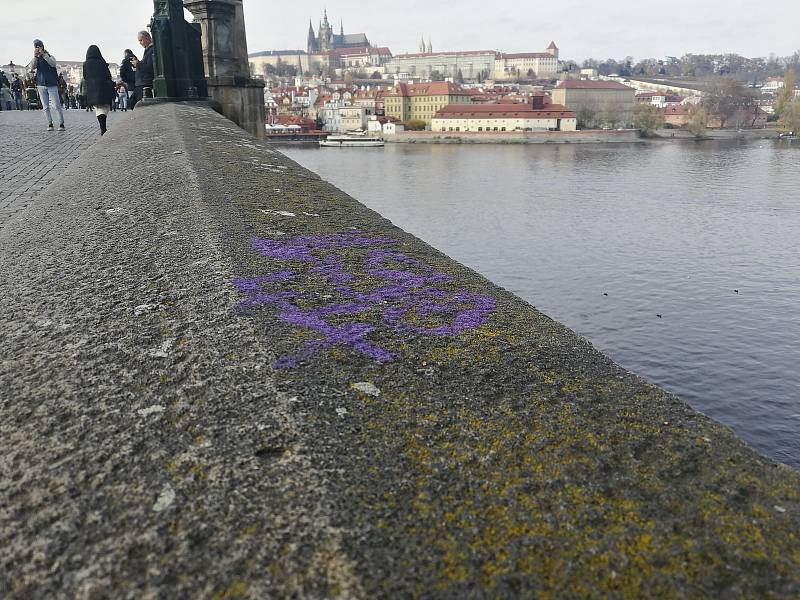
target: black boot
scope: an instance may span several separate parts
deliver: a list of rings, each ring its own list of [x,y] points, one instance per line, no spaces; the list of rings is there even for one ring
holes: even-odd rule
[[[107,119],[107,115],[103,114],[97,116],[98,121],[100,125],[101,131],[101,135],[105,134],[107,130],[106,123]]]

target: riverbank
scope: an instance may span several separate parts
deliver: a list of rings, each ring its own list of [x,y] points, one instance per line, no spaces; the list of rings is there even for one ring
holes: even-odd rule
[[[657,137],[651,139],[671,140],[669,139],[684,140],[707,140],[756,139],[778,139],[781,131],[776,128],[767,128],[765,129],[707,129],[703,136],[699,138],[685,129],[660,129],[655,132]]]
[[[595,130],[539,132],[523,132],[519,131],[486,133],[482,132],[445,132],[423,131],[407,131],[385,136],[385,142],[390,143],[470,144],[538,144],[547,143],[554,144],[587,143],[628,143],[640,141],[638,130],[626,129],[628,130]]]

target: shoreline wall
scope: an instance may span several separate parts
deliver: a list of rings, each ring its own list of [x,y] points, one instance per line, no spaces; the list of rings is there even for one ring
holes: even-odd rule
[[[637,130],[590,130],[586,131],[552,132],[495,132],[491,133],[475,132],[455,132],[407,131],[385,137],[386,143],[393,143],[482,144],[527,144],[550,143],[606,143],[621,142],[628,143],[641,141]]]
[[[800,474],[754,452],[728,429],[611,361],[572,331],[382,217],[204,106],[153,103],[125,115],[0,235],[0,475],[0,596],[27,597],[407,598],[412,597],[799,597],[800,586]],[[134,171],[136,193],[118,193]]]

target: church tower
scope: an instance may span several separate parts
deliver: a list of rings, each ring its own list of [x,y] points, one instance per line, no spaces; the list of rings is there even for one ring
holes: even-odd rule
[[[423,36],[421,39],[419,48],[419,52],[422,54],[426,53],[426,44]]]
[[[309,27],[307,45],[307,54],[313,54],[318,52],[318,47],[316,33],[314,32],[313,25],[311,19],[309,19]]]
[[[324,16],[319,29],[319,50],[324,53],[330,52],[333,48],[333,33],[328,18],[327,11],[325,8]]]

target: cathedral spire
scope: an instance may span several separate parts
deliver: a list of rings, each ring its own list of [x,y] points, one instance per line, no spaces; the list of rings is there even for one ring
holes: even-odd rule
[[[316,43],[317,41],[313,26],[312,20],[313,19],[309,18],[309,28],[307,42],[307,50],[309,54],[316,52]]]
[[[340,34],[343,38],[344,35],[343,22],[343,20],[340,20]]]
[[[426,46],[424,38],[424,36],[422,36],[420,43],[419,49],[420,53],[423,53],[423,55],[426,51]]]

